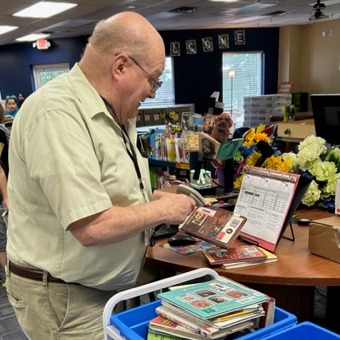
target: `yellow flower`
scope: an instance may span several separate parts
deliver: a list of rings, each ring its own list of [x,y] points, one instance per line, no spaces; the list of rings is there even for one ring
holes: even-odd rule
[[[266,135],[268,134],[262,133],[256,133],[254,137],[255,143],[257,143],[259,141],[264,141],[268,143],[270,142],[270,138]]]
[[[234,184],[234,188],[240,188],[242,183],[243,177],[243,175],[241,175],[235,179]]]
[[[256,130],[253,128],[249,130],[245,133],[243,145],[247,147],[257,144],[257,142],[261,141],[270,142],[270,138],[268,137],[266,133],[262,132],[263,130],[264,129],[257,128]]]
[[[293,104],[285,104],[283,108],[283,113],[288,114],[292,114],[296,113],[296,106]]]
[[[246,165],[254,165],[261,156],[261,154],[255,151],[255,152],[248,157],[247,157],[246,161]]]
[[[174,119],[176,116],[176,112],[174,110],[170,110],[168,114],[168,115],[170,119]]]
[[[249,130],[245,136],[244,139],[243,145],[247,147],[249,147],[253,145],[254,144],[255,130],[254,128],[253,128]]]
[[[266,168],[281,171],[285,172],[289,172],[292,162],[290,159],[283,160],[281,156],[279,155],[274,155],[266,159],[266,160],[263,165]]]
[[[172,122],[176,117],[176,111],[174,110],[175,109],[169,108],[163,112],[162,116],[164,120],[168,123],[168,122]]]

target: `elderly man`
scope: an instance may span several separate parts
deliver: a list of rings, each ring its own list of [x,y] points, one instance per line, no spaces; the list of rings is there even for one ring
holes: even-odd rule
[[[32,339],[103,339],[101,316],[106,301],[117,291],[134,284],[143,263],[150,229],[161,223],[180,224],[194,208],[195,202],[187,196],[151,191],[147,160],[142,158],[136,147],[136,134],[135,123],[140,103],[147,98],[154,98],[161,84],[159,77],[163,72],[165,60],[165,51],[162,38],[144,17],[132,12],[123,12],[97,24],[81,59],[70,71],[49,82],[26,99],[15,120],[11,133],[9,195],[11,206],[9,220],[7,253],[8,257],[7,290],[19,322],[27,336]]]

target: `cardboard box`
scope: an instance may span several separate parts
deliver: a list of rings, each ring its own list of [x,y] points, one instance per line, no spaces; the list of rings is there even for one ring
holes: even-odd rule
[[[311,253],[324,257],[336,262],[340,263],[340,216],[336,215],[333,216],[313,221],[310,225],[309,234],[309,239],[308,246]]]

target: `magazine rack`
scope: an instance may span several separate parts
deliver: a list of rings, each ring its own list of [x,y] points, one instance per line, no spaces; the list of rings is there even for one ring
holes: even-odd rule
[[[104,340],[116,339],[115,340],[123,339],[118,329],[117,329],[112,325],[110,323],[110,319],[113,311],[115,307],[119,302],[123,301],[146,294],[166,288],[173,285],[179,284],[195,279],[204,277],[209,275],[213,280],[219,277],[216,271],[209,268],[200,268],[168,278],[164,279],[141,286],[137,287],[124,291],[118,293],[109,299],[105,306],[103,313],[103,318]]]

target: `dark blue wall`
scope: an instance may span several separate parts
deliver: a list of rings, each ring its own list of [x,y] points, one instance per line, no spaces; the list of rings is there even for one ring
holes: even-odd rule
[[[79,60],[84,44],[84,39],[79,38],[77,39],[58,39],[51,41],[51,47],[47,50],[38,50],[32,46],[32,43],[19,43],[10,45],[0,46],[0,90],[3,99],[7,95],[22,93],[24,96],[28,96],[34,90],[32,70],[32,66],[41,64],[68,63],[71,67]]]
[[[222,52],[251,51],[263,52],[265,56],[264,89],[264,94],[270,94],[277,93],[278,69],[279,28],[254,28],[245,30],[245,45],[236,45],[234,39],[235,29],[197,30],[175,31],[163,31],[159,33],[163,36],[168,56],[170,52],[170,42],[179,42],[181,47],[180,56],[174,57],[175,79],[175,92],[176,103],[195,103],[196,112],[206,112],[208,105],[208,99],[212,92],[217,91],[222,92]],[[68,62],[71,68],[79,59],[86,43],[85,37],[70,39],[53,39],[51,48],[47,50],[38,50],[32,47],[32,43],[21,43],[10,45],[0,46],[0,90],[3,98],[7,95],[22,93],[26,96],[33,92],[32,65]],[[197,54],[187,55],[185,47],[185,40],[195,39],[197,43]],[[214,52],[203,52],[201,39],[212,36],[214,48]],[[218,38],[219,34],[229,34],[229,49],[218,49]],[[152,54],[152,50],[145,52]]]
[[[272,94],[277,93],[278,73],[279,30],[279,29],[280,28],[256,28],[252,29],[245,29],[245,45],[235,45],[234,36],[235,29],[203,30],[171,31],[161,32],[165,43],[168,56],[170,53],[170,42],[179,42],[181,47],[180,57],[174,57],[176,100],[176,104],[189,103],[194,103],[196,112],[206,112],[208,108],[208,100],[211,94],[215,91],[222,93],[222,52],[243,52],[250,51],[263,52],[265,56],[264,85],[264,94]],[[213,37],[214,52],[203,52],[201,40],[207,37]],[[197,54],[186,54],[185,40],[195,39],[197,44]],[[218,44],[218,35],[229,34],[229,49],[219,49]]]

